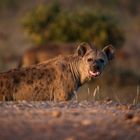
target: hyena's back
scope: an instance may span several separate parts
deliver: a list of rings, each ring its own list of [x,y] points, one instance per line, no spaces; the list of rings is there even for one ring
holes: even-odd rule
[[[52,86],[54,81],[55,82],[56,77],[54,77],[58,74],[56,74],[56,70],[52,67],[52,68],[48,66],[48,68],[43,69],[38,69],[38,67],[32,67],[27,69],[15,70],[10,71],[6,73],[0,74],[0,100],[44,100],[52,100],[53,96],[52,94],[51,96],[51,91],[53,90],[51,84]],[[48,90],[49,92],[49,94],[43,94],[47,92]]]

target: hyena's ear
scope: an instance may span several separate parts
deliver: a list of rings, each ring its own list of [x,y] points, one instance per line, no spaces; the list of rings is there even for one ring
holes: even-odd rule
[[[105,53],[109,61],[110,60],[114,59],[115,54],[115,50],[113,46],[111,45],[107,45],[109,46],[104,47],[102,51]]]
[[[83,57],[90,48],[91,50],[91,48],[90,44],[89,44],[85,42],[82,43],[78,46],[76,51],[77,55]]]

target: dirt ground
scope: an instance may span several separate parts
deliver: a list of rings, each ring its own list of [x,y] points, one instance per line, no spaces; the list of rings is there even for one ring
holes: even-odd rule
[[[120,104],[110,101],[94,102],[84,101],[80,102],[76,101],[55,103],[53,102],[31,102],[22,101],[18,102],[0,102],[0,140],[60,140],[140,140],[140,105]]]

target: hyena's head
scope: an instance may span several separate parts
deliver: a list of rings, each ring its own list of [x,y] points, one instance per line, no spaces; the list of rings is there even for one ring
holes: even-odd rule
[[[80,57],[79,70],[81,81],[82,82],[87,81],[85,80],[90,80],[91,78],[98,77],[103,71],[107,63],[114,58],[114,47],[113,49],[112,45],[109,45],[105,47],[101,50],[97,50],[95,47],[90,44],[83,42],[85,43],[82,43],[78,46],[77,51],[78,56]]]

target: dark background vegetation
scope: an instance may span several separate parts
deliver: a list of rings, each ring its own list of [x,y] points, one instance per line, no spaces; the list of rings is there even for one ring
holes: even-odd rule
[[[95,43],[97,47],[101,49],[103,47],[108,44],[113,44],[116,49],[116,59],[106,69],[104,73],[100,78],[95,80],[90,83],[85,85],[79,92],[78,97],[79,100],[86,99],[91,100],[112,99],[121,102],[137,103],[140,102],[139,88],[140,84],[140,61],[139,63],[140,55],[140,11],[140,1],[138,0],[91,0],[61,0],[57,1],[47,0],[26,0],[22,1],[16,0],[1,0],[0,3],[0,71],[2,72],[12,68],[16,67],[19,61],[20,57],[28,48],[33,47],[39,44],[46,44],[49,42],[70,43],[75,43],[85,41],[91,41]]]

